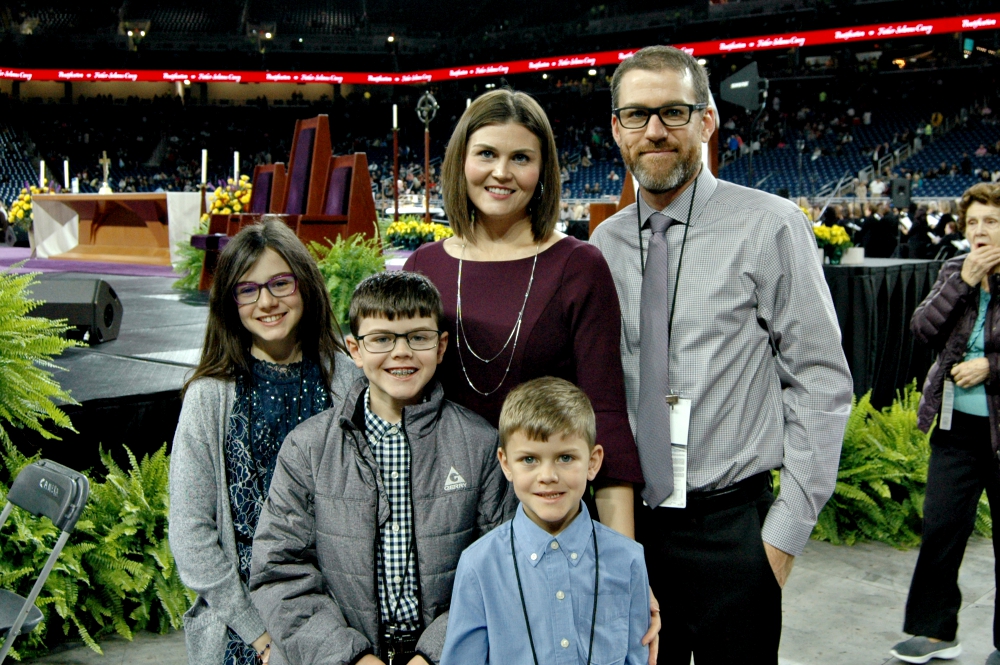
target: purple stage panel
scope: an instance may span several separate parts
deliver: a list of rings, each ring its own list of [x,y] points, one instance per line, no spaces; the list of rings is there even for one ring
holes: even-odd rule
[[[30,259],[30,248],[8,247],[0,247],[0,269],[7,268],[19,262],[26,260],[25,264],[14,272],[37,272],[50,273],[67,272],[133,276],[179,277],[170,267],[109,262],[92,262],[72,260],[42,259]]]

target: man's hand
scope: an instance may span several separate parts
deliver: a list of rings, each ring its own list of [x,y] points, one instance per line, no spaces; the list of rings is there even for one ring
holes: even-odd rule
[[[795,557],[775,547],[764,541],[764,546],[767,557],[775,577],[780,587],[783,588],[792,569]]]
[[[951,375],[959,387],[967,389],[983,383],[989,376],[990,369],[989,362],[986,358],[977,358],[972,360],[954,365],[951,370]]]
[[[661,622],[659,604],[650,588],[650,612],[651,616],[649,629],[640,642],[643,646],[650,645],[648,665],[656,665],[658,653],[659,637],[659,632],[662,624]]]
[[[972,287],[979,286],[982,281],[1000,262],[1000,247],[991,245],[974,248],[964,260],[960,278]]]

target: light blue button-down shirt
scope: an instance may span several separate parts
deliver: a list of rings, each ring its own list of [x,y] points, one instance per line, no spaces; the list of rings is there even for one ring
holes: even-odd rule
[[[539,665],[583,665],[587,660],[593,612],[595,573],[594,533],[596,529],[600,569],[596,625],[592,663],[596,665],[644,665],[648,659],[648,649],[640,644],[649,624],[649,590],[642,546],[592,520],[586,507],[562,533],[554,537],[531,521],[520,505],[514,518],[480,539],[463,553],[457,569],[441,665],[534,665],[511,553],[510,534],[514,529],[514,544],[533,641]]]

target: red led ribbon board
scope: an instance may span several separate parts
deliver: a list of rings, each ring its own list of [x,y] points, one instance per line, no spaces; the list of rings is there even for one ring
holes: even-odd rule
[[[418,84],[481,77],[529,73],[541,73],[587,67],[616,65],[633,54],[636,50],[616,50],[581,54],[401,73],[349,72],[275,72],[253,71],[141,70],[103,70],[0,68],[0,78],[24,81],[95,81],[164,82],[185,81],[201,83],[226,82],[240,83],[351,84]],[[820,30],[722,40],[673,44],[678,48],[698,57],[744,52],[904,38],[940,34],[999,29],[1000,13],[986,14]]]

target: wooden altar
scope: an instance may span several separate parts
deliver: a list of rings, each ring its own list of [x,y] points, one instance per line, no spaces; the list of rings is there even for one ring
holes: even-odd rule
[[[38,194],[33,197],[34,204],[58,203],[68,207],[78,216],[78,244],[68,251],[48,256],[53,259],[132,263],[171,266],[167,214],[167,193],[118,193],[113,194]],[[44,231],[36,228],[36,235]]]

